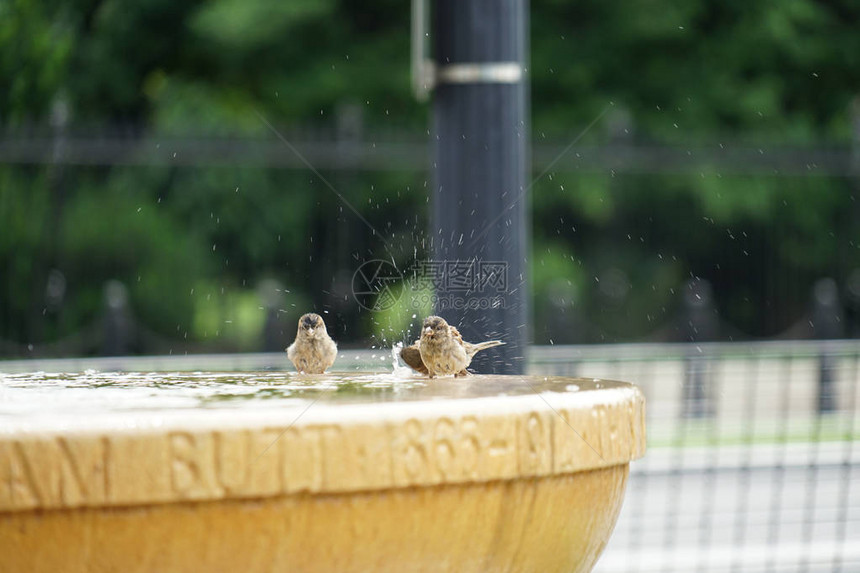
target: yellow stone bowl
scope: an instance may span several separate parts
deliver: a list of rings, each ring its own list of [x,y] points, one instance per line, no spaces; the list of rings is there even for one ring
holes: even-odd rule
[[[146,374],[92,373],[0,375],[0,572],[202,571],[393,572],[590,571],[608,540],[623,502],[629,462],[645,454],[644,399],[637,387],[623,382],[555,377],[475,376],[464,379],[396,378],[390,374],[304,376],[285,373],[245,373]]]

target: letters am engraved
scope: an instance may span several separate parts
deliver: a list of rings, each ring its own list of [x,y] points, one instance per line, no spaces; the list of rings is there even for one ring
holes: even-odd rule
[[[84,445],[63,437],[58,437],[50,440],[27,439],[15,440],[0,443],[0,508],[5,507],[20,509],[39,507],[70,507],[85,504],[104,504],[109,498],[109,481],[105,472],[110,463],[108,446],[105,440],[96,440]]]
[[[102,505],[131,505],[156,502],[287,495],[296,493],[339,492],[547,475],[624,462],[644,451],[644,403],[641,398],[616,405],[597,405],[589,409],[556,407],[552,409],[499,414],[442,415],[388,422],[360,421],[356,423],[189,430],[185,431],[116,432],[111,434],[39,435],[0,439],[0,511]]]

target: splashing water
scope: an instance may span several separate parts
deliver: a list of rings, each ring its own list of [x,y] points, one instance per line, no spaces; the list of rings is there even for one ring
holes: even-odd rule
[[[400,353],[403,347],[403,342],[398,342],[391,348],[392,366],[393,370],[392,371],[391,376],[397,379],[409,378],[413,378],[416,373],[402,362],[400,358]]]

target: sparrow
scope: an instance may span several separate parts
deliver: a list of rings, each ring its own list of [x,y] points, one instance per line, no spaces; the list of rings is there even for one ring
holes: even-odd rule
[[[400,356],[406,365],[418,372],[422,374],[428,374],[428,370],[421,357],[419,347],[419,341],[416,341],[415,343],[407,347],[402,348],[400,351]]]
[[[428,316],[423,323],[421,336],[417,344],[422,364],[426,368],[429,378],[433,378],[438,375],[446,375],[453,374],[457,377],[469,375],[466,370],[475,354],[481,350],[505,344],[497,340],[488,341],[476,344],[465,342],[456,327],[450,326],[443,318],[436,316]],[[405,359],[403,360],[415,369],[421,371]],[[407,351],[411,347],[402,350]]]
[[[334,362],[337,355],[337,346],[328,334],[323,319],[316,313],[306,313],[299,319],[296,340],[286,349],[288,358],[299,372],[309,374],[323,374]]]

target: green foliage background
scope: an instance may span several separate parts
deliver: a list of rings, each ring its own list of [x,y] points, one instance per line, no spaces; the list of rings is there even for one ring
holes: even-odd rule
[[[49,353],[98,352],[93,345],[64,344],[103,316],[105,281],[117,279],[127,286],[132,313],[142,332],[136,351],[260,349],[266,307],[281,339],[289,338],[296,317],[310,307],[330,313],[339,340],[358,343],[370,336],[396,338],[408,322],[409,307],[377,315],[361,311],[349,296],[352,273],[363,260],[392,257],[402,268],[426,254],[428,173],[405,170],[323,173],[388,241],[388,249],[311,171],[219,166],[41,166],[7,163],[0,167],[0,354],[25,354],[30,343]],[[359,109],[369,133],[405,132],[426,138],[429,108],[415,101],[409,90],[408,2],[355,0],[68,1],[0,0],[0,130],[10,135],[49,124],[62,108],[71,129],[126,129],[156,137],[180,134],[270,136],[256,112],[282,127],[332,128],[341,109]],[[536,183],[531,193],[534,336],[536,342],[619,341],[677,337],[678,294],[692,276],[712,282],[726,337],[773,336],[804,320],[812,282],[829,275],[842,286],[859,266],[857,181],[847,178],[733,175],[709,170],[696,174],[552,172]],[[752,2],[704,0],[625,2],[538,0],[531,3],[531,95],[533,140],[568,142],[611,103],[614,111],[586,135],[582,143],[607,143],[615,120],[630,126],[630,141],[688,146],[720,143],[766,148],[785,145],[852,145],[852,108],[860,82],[860,5],[850,1],[797,0]],[[54,304],[45,292],[52,268],[66,280],[63,301]]]

